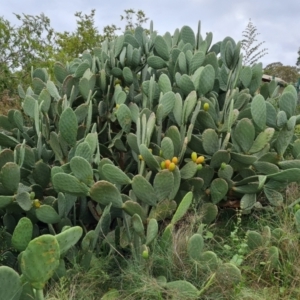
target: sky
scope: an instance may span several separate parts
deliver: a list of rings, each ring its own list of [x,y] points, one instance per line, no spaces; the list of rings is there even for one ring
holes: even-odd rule
[[[125,23],[119,19],[126,9],[143,10],[148,18],[153,21],[155,30],[162,36],[168,30],[172,35],[176,28],[186,25],[190,26],[196,32],[198,21],[201,21],[201,33],[204,38],[207,32],[213,32],[213,43],[223,40],[227,36],[232,37],[236,42],[242,39],[242,34],[250,20],[257,29],[258,34],[256,43],[265,42],[259,49],[267,48],[269,53],[260,59],[264,67],[269,63],[280,62],[284,65],[295,66],[300,46],[300,0],[287,0],[283,1],[275,0],[170,0],[151,1],[129,0],[109,0],[105,1],[97,0],[74,0],[70,1],[56,0],[45,1],[37,0],[0,0],[0,15],[13,24],[17,25],[18,21],[13,13],[36,15],[43,13],[50,18],[52,27],[58,31],[74,31],[76,27],[76,19],[74,15],[78,11],[89,15],[92,9],[96,9],[95,24],[101,33],[106,25],[115,24],[124,29]]]

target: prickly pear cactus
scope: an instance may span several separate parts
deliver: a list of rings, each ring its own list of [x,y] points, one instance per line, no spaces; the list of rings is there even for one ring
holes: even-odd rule
[[[175,30],[174,34],[159,35],[151,28],[149,33],[139,26],[132,32],[128,31],[111,41],[105,40],[102,45],[65,64],[55,62],[53,81],[44,69],[32,70],[32,84],[24,90],[20,84],[19,89],[24,115],[19,110],[10,110],[7,116],[0,116],[0,193],[1,223],[13,237],[14,247],[20,251],[25,277],[40,289],[51,276],[61,257],[82,236],[79,228],[63,230],[67,226],[85,224],[90,230],[83,239],[80,264],[89,267],[95,248],[98,255],[103,244],[129,249],[137,261],[141,262],[144,254],[151,255],[156,239],[162,248],[172,250],[172,233],[192,209],[199,215],[204,224],[211,224],[217,216],[219,207],[226,207],[233,202],[246,213],[257,205],[257,195],[263,193],[272,206],[283,206],[283,198],[280,192],[291,182],[300,180],[300,142],[294,136],[294,129],[300,118],[294,114],[298,98],[295,88],[289,84],[280,95],[274,81],[260,89],[263,65],[242,66],[241,44],[228,37],[214,43],[212,33],[202,36],[199,22],[197,34],[188,25]],[[26,241],[20,239],[19,215],[24,213],[33,225],[33,237],[48,239],[55,254],[52,267],[45,265],[38,255],[36,238],[29,243],[29,229],[26,233]],[[213,262],[207,267],[216,270],[219,260],[209,252],[198,253],[194,245],[202,245],[198,236],[190,239],[189,250],[191,258],[201,262],[206,256]],[[285,160],[285,151],[289,147],[295,160]],[[36,264],[36,269],[29,267],[31,258]],[[51,242],[48,233],[58,238]],[[160,224],[168,224],[159,231]],[[228,266],[229,273],[236,270]]]

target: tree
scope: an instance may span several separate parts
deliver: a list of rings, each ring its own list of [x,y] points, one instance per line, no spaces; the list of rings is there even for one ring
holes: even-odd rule
[[[265,41],[255,44],[257,41],[257,37],[260,33],[257,32],[257,28],[255,27],[249,18],[249,22],[246,28],[242,33],[244,38],[241,42],[242,44],[242,50],[244,51],[244,55],[243,60],[244,65],[252,65],[257,62],[257,61],[268,53],[266,48],[260,50],[259,48],[265,43]]]
[[[298,51],[298,56],[296,64],[299,68],[300,66],[300,47]]]
[[[77,28],[72,32],[65,32],[61,33],[56,31],[55,43],[56,50],[54,55],[55,59],[63,62],[67,61],[71,58],[76,57],[84,51],[93,49],[95,47],[100,45],[103,40],[103,37],[95,26],[95,19],[94,21],[95,14],[95,10],[92,10],[90,14],[82,14],[82,12],[77,12],[75,13]]]
[[[264,72],[265,74],[273,76],[278,77],[287,82],[288,83],[296,83],[300,75],[298,72],[297,67],[289,66],[285,66],[281,63],[280,62],[276,62],[270,64],[265,67]]]
[[[31,67],[47,68],[50,72],[55,61],[67,62],[85,51],[101,45],[105,38],[110,40],[115,37],[120,29],[115,25],[109,25],[104,27],[102,34],[95,25],[95,10],[92,10],[90,14],[84,14],[81,12],[75,12],[76,22],[76,29],[71,32],[56,32],[51,26],[50,19],[43,14],[35,16],[24,14],[22,15],[14,14],[21,23],[19,26],[14,26],[2,17],[0,19],[0,91],[5,89],[16,90],[16,82],[27,81],[30,76]],[[125,20],[126,22],[124,31],[128,30],[132,30],[136,27],[146,23],[148,19],[142,10],[136,11],[132,9],[124,10],[125,16],[121,15],[121,20]]]
[[[53,54],[53,38],[55,34],[50,25],[50,19],[43,14],[36,16],[27,15],[23,14],[23,16],[15,14],[18,20],[21,21],[21,25],[17,26],[13,26],[10,22],[1,17],[0,18],[0,89],[10,89],[14,84],[16,78],[24,80],[30,74],[31,66],[48,67],[49,56],[50,58]]]

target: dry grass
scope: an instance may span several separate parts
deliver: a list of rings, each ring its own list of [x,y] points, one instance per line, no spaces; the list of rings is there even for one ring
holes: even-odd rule
[[[10,95],[8,91],[3,91],[0,95],[0,115],[7,115],[8,111],[11,109],[21,109],[21,105],[19,96],[15,95]]]

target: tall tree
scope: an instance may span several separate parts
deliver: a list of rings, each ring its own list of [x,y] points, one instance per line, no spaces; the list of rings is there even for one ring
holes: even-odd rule
[[[259,48],[266,42],[264,41],[256,43],[258,41],[257,37],[260,33],[257,32],[257,29],[252,22],[250,18],[247,26],[246,29],[242,32],[243,40],[241,41],[242,45],[242,49],[244,53],[243,61],[244,65],[252,65],[258,61],[259,59],[268,54],[267,50],[269,49],[265,48],[261,49]]]
[[[289,66],[285,66],[281,63],[280,62],[276,62],[268,65],[264,68],[264,72],[265,74],[273,76],[278,77],[287,82],[288,83],[296,83],[300,75],[298,72],[297,67]]]
[[[64,63],[76,57],[85,50],[91,50],[96,46],[100,46],[105,38],[111,39],[117,35],[117,31],[121,29],[114,25],[109,25],[104,27],[102,34],[95,25],[95,10],[92,10],[90,14],[84,14],[80,12],[75,13],[76,21],[76,29],[71,32],[56,32],[51,26],[50,19],[43,14],[35,16],[25,14],[21,15],[15,14],[21,24],[15,27],[1,16],[0,20],[0,92],[4,89],[16,90],[16,86],[15,82],[23,81],[29,79],[31,67],[35,68],[37,66],[47,68],[51,70],[52,66],[55,61],[60,61]],[[137,26],[143,25],[148,19],[142,10],[137,10],[129,9],[124,11],[125,13],[120,19],[126,21],[124,31],[133,29]]]
[[[300,66],[300,47],[298,51],[298,56],[296,64],[299,68]]]

